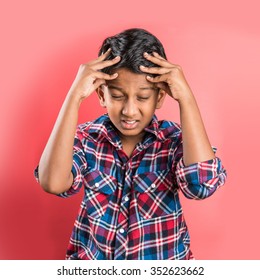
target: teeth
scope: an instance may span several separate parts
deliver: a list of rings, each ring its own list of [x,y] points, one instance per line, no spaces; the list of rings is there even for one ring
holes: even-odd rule
[[[137,121],[133,120],[135,121],[125,121],[126,123],[131,124],[135,123]]]

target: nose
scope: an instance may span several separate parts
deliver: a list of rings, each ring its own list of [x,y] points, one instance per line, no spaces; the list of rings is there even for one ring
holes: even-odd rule
[[[130,118],[130,117],[134,117],[137,114],[138,110],[137,104],[136,104],[134,100],[128,99],[124,102],[124,103],[122,111],[122,114]]]

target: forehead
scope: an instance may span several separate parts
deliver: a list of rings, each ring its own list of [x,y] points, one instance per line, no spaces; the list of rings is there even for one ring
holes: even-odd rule
[[[150,82],[146,79],[146,75],[148,74],[142,74],[134,73],[125,68],[121,68],[119,69],[118,69],[114,72],[118,73],[118,77],[116,79],[112,80],[106,82],[108,86],[113,85],[113,86],[117,86],[124,89],[131,88],[155,88],[154,84]]]

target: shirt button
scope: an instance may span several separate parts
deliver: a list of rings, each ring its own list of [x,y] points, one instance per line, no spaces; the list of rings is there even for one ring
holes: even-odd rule
[[[122,227],[119,231],[120,233],[124,233],[125,231]]]
[[[125,201],[129,201],[129,197],[127,195],[124,199]]]
[[[157,187],[156,186],[154,183],[150,186],[153,188]]]
[[[95,186],[98,187],[99,187],[99,183],[95,183]]]

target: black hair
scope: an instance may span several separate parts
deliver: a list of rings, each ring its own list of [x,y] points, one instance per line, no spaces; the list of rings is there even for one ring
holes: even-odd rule
[[[152,67],[156,65],[144,58],[143,54],[146,52],[152,55],[152,52],[156,52],[160,55],[166,59],[166,55],[162,44],[154,35],[143,29],[137,28],[131,28],[133,29],[128,29],[120,33],[105,39],[99,51],[99,56],[104,53],[111,47],[111,52],[106,60],[112,59],[117,56],[121,57],[120,61],[116,64],[112,66],[100,70],[105,73],[112,74],[115,69],[126,68],[134,73],[145,74],[138,68],[142,65],[148,67]]]

